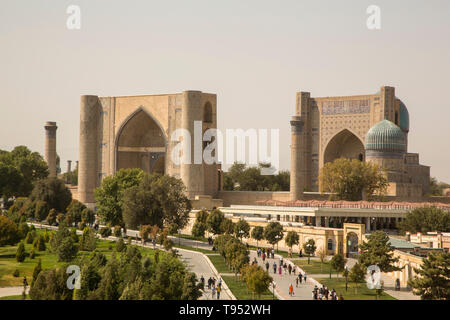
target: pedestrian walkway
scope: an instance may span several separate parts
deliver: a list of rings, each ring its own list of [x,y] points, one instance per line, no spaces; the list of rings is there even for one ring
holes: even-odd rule
[[[21,295],[23,292],[23,286],[18,286],[14,287],[4,287],[0,288],[0,297],[12,296]],[[26,291],[27,295],[29,290],[29,285],[27,288],[27,293]]]
[[[307,283],[303,282],[296,287],[296,279],[298,275],[298,272],[289,274],[282,269],[282,273],[281,276],[278,272],[278,267],[280,260],[281,256],[275,255],[275,259],[270,259],[266,258],[266,262],[269,262],[269,274],[273,279],[275,283],[275,291],[282,299],[287,300],[312,300],[312,292],[314,288],[314,280],[307,275]],[[255,257],[259,265],[266,270],[265,262],[262,261],[262,258],[258,258],[256,252],[252,250],[250,253],[250,261],[253,261]],[[291,283],[294,288],[294,292],[292,296],[289,295],[289,287]],[[274,261],[277,265],[277,272],[273,274],[273,265]],[[293,266],[295,265],[286,258],[283,258],[283,262],[289,263]]]

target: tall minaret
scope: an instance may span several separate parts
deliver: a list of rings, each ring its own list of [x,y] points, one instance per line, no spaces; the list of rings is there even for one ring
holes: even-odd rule
[[[309,106],[310,92],[298,92],[297,96],[296,115],[292,117],[290,122],[291,126],[291,160],[290,183],[290,200],[293,201],[303,199],[303,193],[306,185],[308,173],[307,158],[307,147],[308,143],[307,138],[307,123],[309,115]]]
[[[46,122],[45,127],[46,136],[45,137],[45,149],[44,158],[47,163],[49,170],[49,177],[56,177],[57,175],[56,161],[57,157],[56,150],[56,131],[57,129],[56,122]]]

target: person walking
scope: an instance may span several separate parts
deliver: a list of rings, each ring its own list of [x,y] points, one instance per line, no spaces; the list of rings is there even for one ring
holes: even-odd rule
[[[200,279],[201,285],[201,289],[204,290],[205,284],[205,280],[203,276],[203,274]]]
[[[289,275],[291,275],[292,269],[291,263],[290,265],[289,263],[288,268]]]
[[[282,268],[280,264],[278,267],[279,275],[282,275]]]
[[[302,274],[300,271],[298,275],[298,279],[301,285],[302,282]]]
[[[266,265],[266,271],[268,272],[270,266],[268,261],[267,263],[266,261],[265,267]]]
[[[277,266],[275,262],[273,264],[273,269],[275,275],[276,273]]]
[[[221,285],[218,285],[216,289],[217,293],[217,298],[219,301],[220,297],[221,289]]]
[[[212,288],[212,292],[211,292],[213,300],[215,298],[216,290],[215,286],[213,284]]]
[[[285,275],[287,271],[285,270],[287,270],[287,266],[286,261],[283,266],[284,272]]]
[[[303,279],[306,285],[307,280],[307,276],[306,271],[303,276]]]
[[[296,286],[297,288],[299,283],[299,279],[297,276],[296,278]]]
[[[292,283],[290,283],[289,288],[289,295],[292,296],[293,296],[294,291],[293,293],[293,287]]]

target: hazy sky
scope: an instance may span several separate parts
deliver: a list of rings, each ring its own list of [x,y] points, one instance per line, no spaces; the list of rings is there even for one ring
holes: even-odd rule
[[[62,170],[66,171],[66,160],[78,160],[80,95],[89,94],[105,96],[173,93],[191,89],[218,94],[218,128],[280,128],[281,168],[289,168],[289,121],[295,110],[295,92],[310,91],[312,96],[352,95],[374,93],[383,85],[396,86],[396,96],[405,101],[410,113],[409,152],[419,152],[421,163],[431,166],[431,174],[450,183],[450,104],[448,96],[450,84],[450,0],[404,1],[357,0],[353,1],[263,1],[233,0],[185,1],[41,0],[0,0],[0,149],[11,150],[14,146],[23,144],[43,154],[45,120],[58,122],[57,148],[62,160]],[[381,30],[368,30],[366,8],[373,3],[381,8]],[[81,30],[67,30],[68,5],[78,5],[81,9]]]

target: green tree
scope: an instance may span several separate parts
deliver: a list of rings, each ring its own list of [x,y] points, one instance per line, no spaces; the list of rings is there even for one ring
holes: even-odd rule
[[[69,276],[66,272],[66,267],[62,267],[57,269],[44,270],[39,273],[36,280],[33,285],[30,289],[29,293],[31,300],[71,300],[73,295],[72,290],[69,289],[67,285],[67,280]]]
[[[46,217],[47,222],[50,226],[54,225],[56,222],[57,217],[57,213],[55,209],[51,209],[48,214],[47,219]]]
[[[439,231],[442,232],[450,232],[450,212],[439,209],[435,207],[425,207],[421,208],[417,208],[413,210],[408,212],[404,220],[399,223],[400,230],[407,231],[415,233],[419,232],[423,233]]]
[[[243,219],[241,219],[235,224],[234,229],[235,236],[242,240],[242,238],[248,238],[250,234],[250,227],[249,223],[245,220]]]
[[[292,248],[294,245],[298,245],[299,241],[299,236],[297,232],[293,231],[289,231],[286,236],[285,238],[285,242],[288,247],[289,247],[291,252],[292,252]]]
[[[251,236],[252,238],[257,241],[257,246],[258,248],[258,243],[259,241],[264,239],[264,228],[261,226],[256,226],[252,229]]]
[[[202,296],[201,288],[201,284],[197,283],[197,279],[195,274],[191,272],[187,272],[184,277],[183,287],[182,292],[181,299],[184,300],[196,300]]]
[[[0,216],[0,246],[10,245],[14,245],[20,240],[20,236],[17,225],[10,219],[8,217],[4,216]]]
[[[443,182],[438,182],[438,181],[435,177],[431,177],[430,180],[429,195],[434,196],[442,196],[443,194],[443,190],[446,188],[450,188],[450,184]]]
[[[310,256],[314,254],[317,248],[313,239],[310,239],[304,243],[303,246],[304,251],[308,256],[308,265],[310,262]]]
[[[63,174],[63,180],[67,183],[73,186],[77,186],[78,184],[78,168],[76,168],[76,169],[70,172],[67,172]]]
[[[330,262],[332,268],[337,272],[337,277],[339,274],[339,273],[343,272],[347,261],[342,254],[337,254],[333,256]],[[330,273],[331,275],[331,272]]]
[[[45,238],[44,237],[41,233],[40,235],[38,235],[36,239],[37,241],[37,243],[36,248],[41,252],[46,250]]]
[[[233,235],[235,231],[235,223],[233,223],[231,219],[225,217],[221,224],[221,227],[222,233]]]
[[[49,207],[46,201],[41,200],[37,200],[35,206],[35,212],[34,216],[38,221],[42,221],[46,219],[49,213]]]
[[[30,287],[33,287],[34,283],[36,280],[38,276],[42,270],[41,259],[38,259],[38,263],[36,265],[33,270],[32,281]]]
[[[209,215],[207,219],[208,231],[214,234],[215,235],[223,234],[222,223],[225,219],[225,217],[223,213],[219,210],[218,209],[214,209]]]
[[[86,208],[82,210],[81,215],[81,219],[82,223],[86,224],[90,224],[90,225],[94,223],[95,221],[95,214],[91,209],[87,208]]]
[[[350,271],[349,276],[349,280],[354,283],[355,289],[355,294],[357,294],[358,287],[360,283],[364,282],[366,273],[366,268],[362,264],[356,263],[352,268]]]
[[[126,246],[124,242],[122,237],[118,237],[120,238],[117,241],[116,246],[115,248],[116,252],[124,252],[122,251],[126,250]]]
[[[415,295],[420,295],[422,300],[450,300],[450,253],[446,252],[430,252],[425,260],[424,259],[420,268],[414,268],[414,270],[417,275],[414,279],[409,280],[408,284],[412,287]]]
[[[78,248],[71,237],[69,237],[63,239],[57,249],[58,261],[69,262],[73,260],[76,256],[78,251]]]
[[[71,203],[72,197],[70,190],[67,188],[62,180],[55,178],[48,178],[46,179],[37,181],[33,190],[30,196],[30,200],[34,202],[41,200],[46,202],[49,209],[54,209],[59,212],[65,212],[66,208]],[[46,214],[42,219],[42,220],[46,218]]]
[[[18,188],[14,194],[16,196],[28,196],[33,189],[33,184],[40,179],[45,179],[49,173],[47,164],[39,153],[30,151],[26,146],[17,146],[10,152],[0,150],[0,167],[6,165],[12,166],[20,172],[23,178],[17,186]],[[11,173],[9,179],[12,181],[17,178],[16,173]]]
[[[85,227],[80,241],[80,250],[85,251],[91,251],[95,250],[96,246],[97,239],[94,230],[88,227]]]
[[[23,262],[25,260],[26,256],[25,246],[23,242],[20,242],[20,243],[17,249],[16,254],[16,260],[19,262]]]
[[[321,192],[332,192],[338,200],[344,200],[355,201],[362,200],[364,192],[369,200],[375,193],[381,196],[385,194],[388,186],[388,181],[384,173],[377,164],[370,162],[365,162],[354,159],[341,158],[325,164],[321,170],[319,176],[321,188]]]
[[[21,191],[20,187],[24,182],[24,178],[19,170],[15,167],[6,163],[0,162],[0,199],[1,197],[6,204],[9,198],[16,195],[20,195],[20,191]]]
[[[271,278],[267,271],[263,270],[260,266],[254,265],[246,265],[242,270],[241,274],[241,278],[246,282],[247,287],[252,293],[254,298],[256,294],[260,300],[261,294],[268,290],[269,286],[272,281],[272,276]]]
[[[371,265],[377,265],[382,272],[391,272],[401,270],[401,268],[394,266],[394,263],[398,261],[399,257],[395,258],[393,253],[394,249],[390,244],[390,240],[388,235],[382,231],[375,231],[375,232],[367,236],[368,241],[361,243],[360,248],[361,252],[358,257],[358,262],[367,268]]]
[[[144,170],[134,168],[132,169],[121,169],[114,174],[103,179],[100,188],[95,189],[95,198],[98,210],[99,217],[101,218],[102,222],[111,225],[122,225],[123,223],[122,211],[123,199],[123,195],[124,191],[132,187],[139,185],[144,175]]]
[[[207,221],[209,214],[206,210],[201,210],[196,213],[196,220],[192,228],[192,235],[196,236],[197,237],[204,237],[205,233],[208,228]]]
[[[124,191],[123,200],[123,218],[125,223],[128,228],[136,228],[140,225],[146,224],[151,225],[158,225],[159,227],[168,226],[174,223],[180,229],[186,225],[188,220],[188,215],[192,207],[190,202],[185,193],[185,186],[181,180],[170,176],[163,176],[155,174],[145,174],[139,185],[130,188]]]
[[[283,237],[284,236],[283,229],[282,225],[278,222],[270,222],[264,229],[264,237],[268,243],[269,243],[273,246],[279,242]]]
[[[90,297],[90,293],[96,291],[98,288],[101,278],[99,271],[93,263],[87,263],[82,267],[80,277],[80,289],[76,289],[74,293],[74,300],[88,300]]]
[[[66,216],[69,217],[70,221],[77,224],[78,223],[82,221],[82,213],[87,207],[82,203],[77,200],[73,199],[70,203],[66,210]]]

